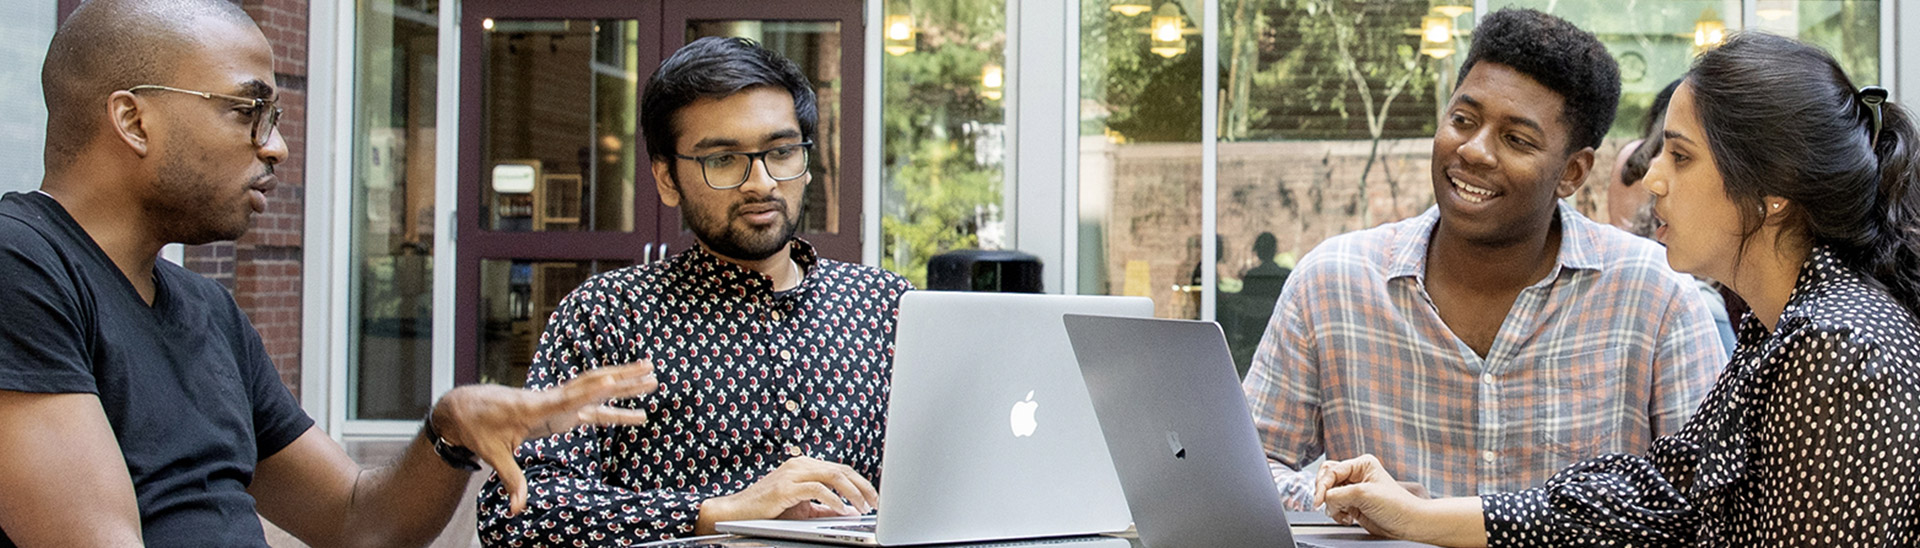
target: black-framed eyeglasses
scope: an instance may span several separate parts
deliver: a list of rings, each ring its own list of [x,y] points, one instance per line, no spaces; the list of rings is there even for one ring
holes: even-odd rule
[[[276,106],[276,99],[251,98],[224,94],[190,90],[160,85],[137,85],[126,90],[130,92],[153,90],[166,91],[200,96],[204,99],[220,99],[248,105],[247,114],[252,124],[252,141],[255,146],[264,147],[270,139],[283,110]]]
[[[697,162],[701,167],[703,178],[707,185],[716,190],[726,190],[736,188],[744,184],[749,177],[754,160],[759,160],[766,170],[769,177],[780,183],[800,178],[808,172],[811,141],[775,147],[758,152],[724,152],[695,157],[675,153],[676,158]]]

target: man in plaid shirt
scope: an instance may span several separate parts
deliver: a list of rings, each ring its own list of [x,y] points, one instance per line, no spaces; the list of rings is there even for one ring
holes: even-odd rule
[[[1432,175],[1437,205],[1418,217],[1331,238],[1301,259],[1281,297],[1244,384],[1279,489],[1292,508],[1310,506],[1313,476],[1298,470],[1322,456],[1341,460],[1374,453],[1394,476],[1420,485],[1437,497],[1531,488],[1574,461],[1609,452],[1642,452],[1657,437],[1681,428],[1726,360],[1707,305],[1689,279],[1670,270],[1659,245],[1595,222],[1560,202],[1584,182],[1614,115],[1620,87],[1616,65],[1594,36],[1548,14],[1509,8],[1482,21],[1433,141]]]

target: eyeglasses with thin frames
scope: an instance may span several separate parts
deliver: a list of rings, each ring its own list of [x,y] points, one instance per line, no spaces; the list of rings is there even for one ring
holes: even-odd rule
[[[700,156],[673,155],[677,158],[696,162],[701,166],[703,179],[709,187],[718,190],[728,190],[742,186],[749,177],[754,160],[758,160],[765,168],[769,177],[778,182],[785,182],[800,178],[808,173],[811,141],[780,146],[757,152],[724,152]]]
[[[247,113],[252,122],[252,143],[258,147],[265,147],[282,113],[282,108],[276,107],[276,99],[250,98],[224,94],[190,90],[160,85],[137,85],[126,90],[130,92],[153,90],[173,92],[194,95],[207,99],[220,99],[248,105]]]

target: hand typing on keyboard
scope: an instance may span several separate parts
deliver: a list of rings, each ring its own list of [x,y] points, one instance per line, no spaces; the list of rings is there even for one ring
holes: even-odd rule
[[[838,516],[852,516],[873,512],[878,506],[878,491],[870,482],[849,466],[805,457],[797,457],[787,461],[756,483],[735,494],[709,499],[702,504],[696,525],[698,534],[710,534],[717,522],[762,519],[807,519]]]

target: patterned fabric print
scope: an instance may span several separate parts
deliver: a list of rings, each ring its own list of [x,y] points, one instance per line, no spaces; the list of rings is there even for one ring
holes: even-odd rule
[[[1557,269],[1519,294],[1486,357],[1477,356],[1440,318],[1425,288],[1427,244],[1439,218],[1437,208],[1413,219],[1334,237],[1301,260],[1283,292],[1244,385],[1278,487],[1291,509],[1310,506],[1313,478],[1296,470],[1318,458],[1346,459],[1372,452],[1396,478],[1420,483],[1437,496],[1463,496],[1533,487],[1569,464],[1607,452],[1643,452],[1656,437],[1679,431],[1726,362],[1709,306],[1691,278],[1671,271],[1658,245],[1590,221],[1563,203],[1558,207],[1562,230]]]
[[[1492,546],[1913,546],[1920,542],[1920,323],[1871,281],[1844,267],[1823,247],[1812,254],[1772,335],[1750,315],[1743,322],[1734,360],[1684,431],[1655,443],[1648,458],[1619,454],[1592,459],[1558,473],[1543,488],[1484,497],[1485,520]]]
[[[643,427],[585,428],[523,443],[516,455],[529,481],[528,510],[517,517],[506,517],[509,501],[496,475],[481,492],[478,509],[481,540],[490,547],[622,546],[692,534],[702,500],[741,491],[791,457],[802,455],[848,465],[878,483],[898,299],[911,286],[901,277],[878,269],[817,258],[809,244],[795,239],[794,256],[806,275],[798,288],[776,294],[768,277],[720,260],[697,247],[664,262],[621,269],[593,277],[564,300],[543,334],[526,386],[547,389],[592,368],[652,359],[661,387],[658,393],[615,405],[649,410],[649,423]]]

